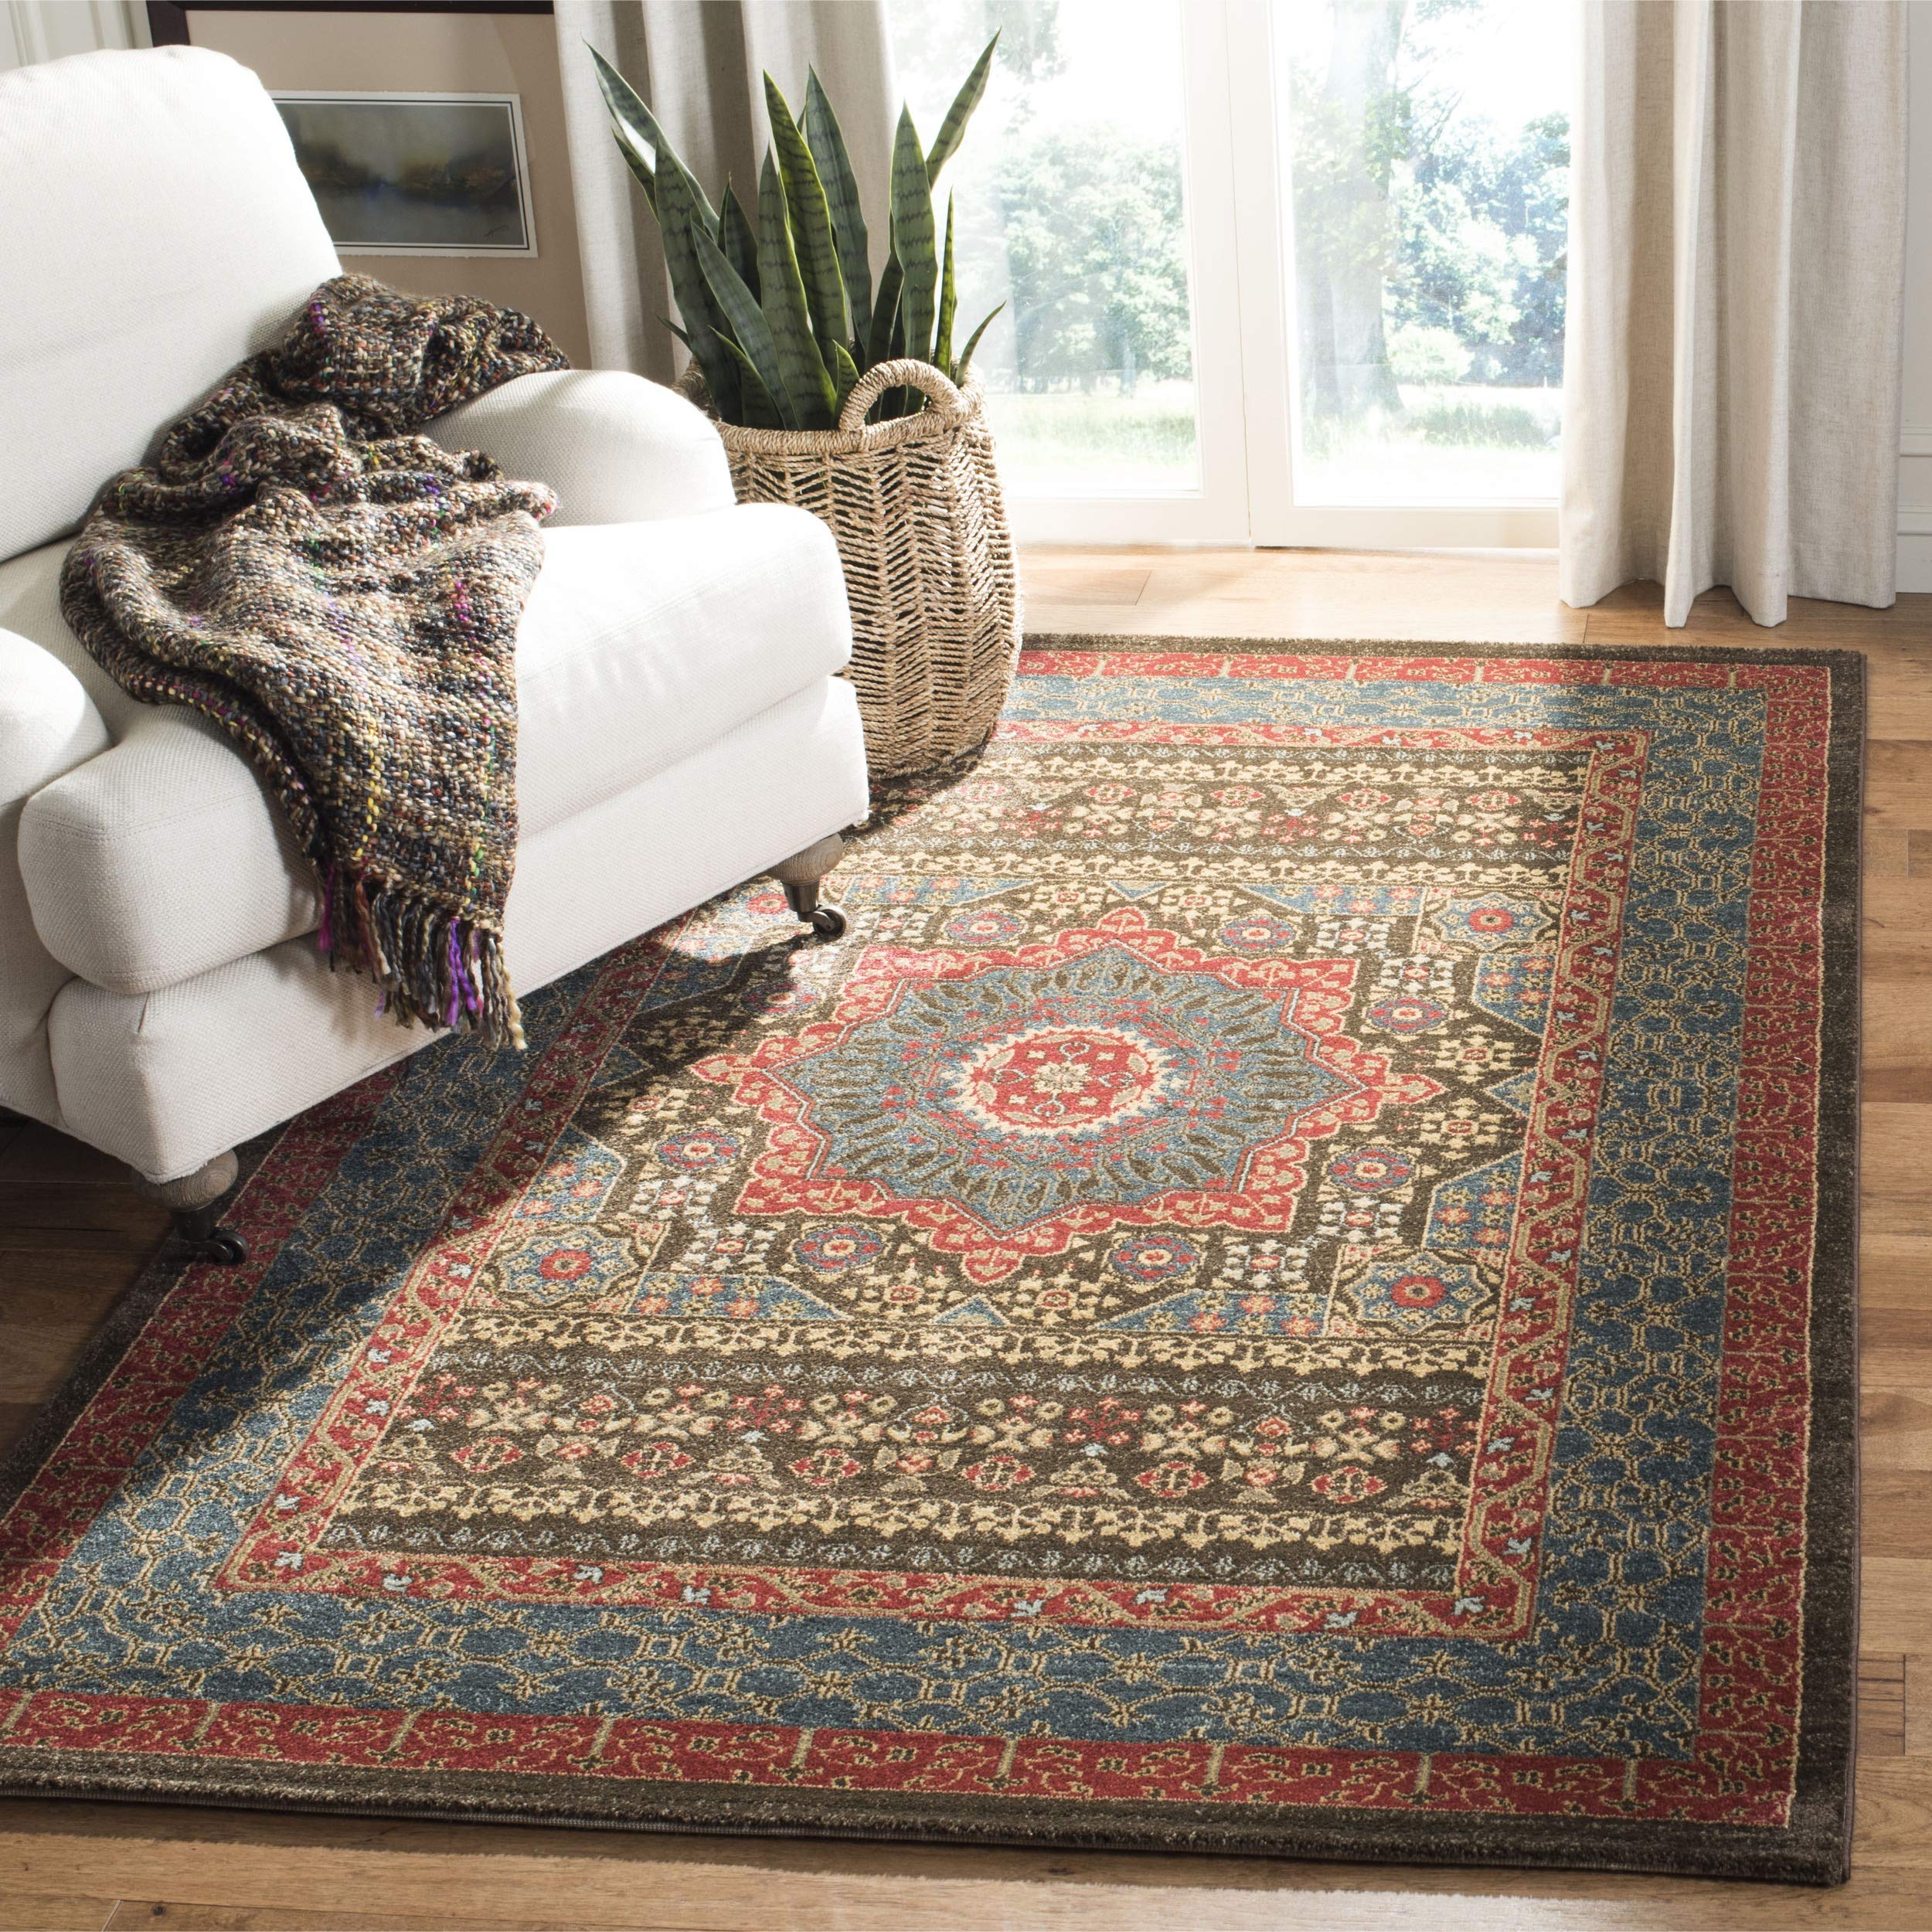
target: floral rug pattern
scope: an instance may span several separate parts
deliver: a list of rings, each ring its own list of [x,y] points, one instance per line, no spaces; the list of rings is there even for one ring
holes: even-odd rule
[[[252,1260],[166,1281],[70,1404],[62,1454],[27,1474],[0,1533],[0,1754],[15,1785],[541,1816],[1831,1876],[1842,1855],[1847,1556],[1817,1519],[1818,1485],[1850,1481],[1838,1353],[1849,1291],[1846,1206],[1825,1142],[1845,1030],[1827,1026],[1858,757],[1856,661],[1820,653],[1536,655],[1143,648],[1032,650],[993,744],[957,771],[889,795],[832,882],[852,923],[837,945],[801,943],[771,887],[743,888],[531,999],[521,1060],[437,1047],[294,1121],[264,1155],[236,1209]]]

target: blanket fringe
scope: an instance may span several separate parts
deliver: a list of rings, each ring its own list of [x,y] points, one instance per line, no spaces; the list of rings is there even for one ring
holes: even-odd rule
[[[380,1009],[394,1013],[397,1021],[474,1033],[490,1046],[525,1048],[519,1006],[503,960],[500,934],[345,863],[321,869],[321,915],[317,934],[318,947],[330,963],[366,974],[382,989]]]

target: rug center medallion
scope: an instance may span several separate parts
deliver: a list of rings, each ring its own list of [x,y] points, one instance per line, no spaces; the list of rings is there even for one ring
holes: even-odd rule
[[[982,1283],[1010,1275],[1026,1255],[1062,1253],[1075,1233],[1145,1223],[1153,1202],[1191,1226],[1281,1224],[1305,1182],[1308,1141],[1389,1104],[1424,1099],[1438,1090],[1430,1080],[1389,1075],[1386,1060],[1338,1031],[1356,972],[1349,960],[1267,961],[1209,956],[1128,909],[1023,952],[944,954],[869,948],[832,1019],[749,1055],[719,1055],[696,1068],[780,1131],[738,1202],[747,1215],[855,1211],[917,1226]]]
[[[965,1114],[978,1126],[996,1133],[1066,1137],[1082,1127],[1119,1126],[1172,1107],[1178,1057],[1147,1028],[1141,1029],[1041,1026],[1022,1028],[983,1043],[961,1061],[950,1092],[936,1087],[933,1097],[938,1105]]]
[[[1361,1090],[1361,1081],[1316,1058],[1320,1042],[1294,1020],[1294,992],[1233,988],[1209,973],[1162,971],[1126,946],[1041,970],[1010,966],[935,987],[908,986],[883,1013],[861,1015],[828,1043],[790,1060],[776,1076],[824,1124],[824,1166],[888,1186],[896,1196],[943,1196],[994,1230],[1011,1231],[1078,1203],[1132,1203],[1175,1189],[1233,1185],[1253,1148],[1278,1138],[1310,1110]]]

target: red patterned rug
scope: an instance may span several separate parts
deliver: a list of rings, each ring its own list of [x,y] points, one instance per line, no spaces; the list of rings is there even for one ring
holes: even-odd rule
[[[954,772],[892,793],[834,879],[852,928],[837,945],[801,942],[772,888],[748,886],[577,972],[529,1002],[526,1056],[439,1046],[301,1117],[257,1149],[234,1210],[248,1264],[154,1270],[32,1438],[0,1506],[0,1778],[13,1791],[625,1825],[1611,1867],[1832,1882],[1846,1856],[1853,1621],[1852,1284],[1861,660],[1802,651],[1546,651],[1036,640],[993,745]]]

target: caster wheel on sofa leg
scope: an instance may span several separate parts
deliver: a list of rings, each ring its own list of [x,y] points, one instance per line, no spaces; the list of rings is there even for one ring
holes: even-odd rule
[[[771,876],[781,883],[789,907],[796,919],[810,924],[817,935],[828,939],[837,939],[848,930],[849,920],[841,907],[820,901],[819,890],[822,880],[842,856],[843,839],[835,832],[772,869]]]
[[[219,1155],[192,1174],[165,1182],[143,1182],[144,1190],[169,1210],[174,1233],[196,1261],[223,1266],[237,1266],[247,1259],[247,1248],[241,1236],[219,1223],[218,1208],[237,1179],[239,1169],[236,1155],[230,1151]]]
[[[248,1250],[244,1240],[232,1230],[218,1226],[206,1236],[199,1239],[182,1236],[193,1260],[203,1264],[226,1267],[240,1265],[247,1260]]]

